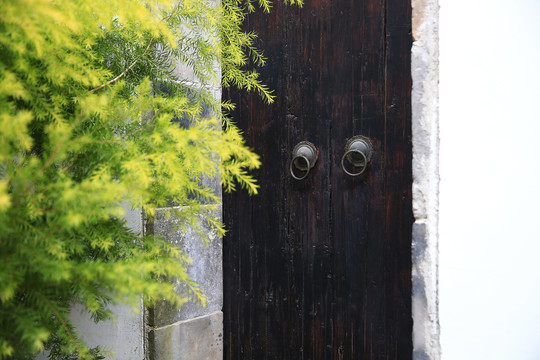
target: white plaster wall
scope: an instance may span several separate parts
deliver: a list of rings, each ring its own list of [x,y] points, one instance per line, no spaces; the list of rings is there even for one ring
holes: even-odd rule
[[[438,0],[412,0],[413,41],[411,67],[413,84],[412,95],[413,166],[413,210],[415,221],[413,228],[412,258],[413,264],[412,274],[413,294],[412,302],[413,326],[413,359],[418,360],[431,360],[440,359],[438,292],[438,214],[439,168],[439,119],[438,115],[439,47],[439,7]]]
[[[110,310],[115,314],[115,318],[112,320],[95,323],[81,305],[74,306],[71,312],[71,319],[85,342],[91,347],[99,346],[114,353],[113,359],[132,360],[143,360],[145,356],[144,347],[144,319],[142,298],[136,311],[127,305],[111,305]],[[124,207],[126,212],[125,216],[128,227],[137,233],[142,233],[143,225],[142,214],[140,210],[132,209],[126,205]]]
[[[113,305],[109,308],[115,315],[114,320],[104,321],[96,323],[89,317],[85,309],[81,305],[74,306],[71,312],[71,319],[82,335],[82,339],[91,347],[99,346],[103,349],[114,353],[112,359],[133,360],[143,360],[145,355],[144,352],[144,327],[142,307],[142,300],[137,313],[130,306],[124,305]]]
[[[114,319],[97,323],[94,322],[82,305],[75,305],[71,310],[70,318],[73,324],[80,333],[82,338],[90,348],[99,346],[105,350],[110,351],[114,353],[112,359],[123,360],[144,360],[145,356],[144,339],[145,333],[143,307],[142,298],[138,307],[135,311],[131,306],[123,305],[111,305],[109,309],[115,314]],[[143,228],[142,211],[132,209],[125,204],[124,207],[126,212],[125,216],[128,227],[137,233],[142,233]],[[35,357],[35,360],[48,360],[48,352],[42,352]]]
[[[114,305],[109,308],[115,315],[114,320],[103,321],[96,324],[89,316],[82,306],[75,306],[71,312],[71,319],[77,328],[81,333],[83,340],[91,347],[100,346],[115,353],[113,359],[132,360],[144,360],[144,317],[142,299],[136,312],[128,305]],[[136,233],[142,234],[143,230],[143,222],[141,210],[132,209],[126,204],[124,204],[126,222],[128,227]]]

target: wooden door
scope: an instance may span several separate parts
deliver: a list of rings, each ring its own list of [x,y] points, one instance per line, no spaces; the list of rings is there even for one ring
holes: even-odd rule
[[[271,105],[264,104],[257,95],[224,89],[224,96],[238,105],[233,117],[244,130],[247,142],[262,158],[262,167],[255,173],[260,185],[260,194],[250,197],[244,190],[224,195],[224,220],[229,231],[224,241],[224,319],[225,359],[287,359],[412,359],[411,279],[411,234],[413,220],[411,198],[412,171],[411,134],[411,6],[408,0],[307,0],[302,8],[287,6],[276,0],[270,14],[257,13],[249,16],[245,26],[257,33],[268,60],[268,65],[260,70],[263,82],[275,91],[276,101]],[[349,177],[340,167],[346,141],[356,135],[370,137],[375,151],[369,167],[360,177]],[[318,161],[305,180],[295,180],[288,174],[293,147],[303,139],[313,143],[319,150]]]

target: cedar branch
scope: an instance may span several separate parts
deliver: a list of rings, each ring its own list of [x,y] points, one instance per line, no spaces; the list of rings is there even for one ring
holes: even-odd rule
[[[98,91],[111,84],[117,81],[121,78],[139,61],[148,51],[150,47],[155,39],[155,37],[153,37],[148,44],[144,52],[135,59],[128,68],[126,68],[123,72],[113,79],[89,91],[92,93]]]

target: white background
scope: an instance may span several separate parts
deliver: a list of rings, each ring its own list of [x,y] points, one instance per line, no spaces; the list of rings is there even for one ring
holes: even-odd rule
[[[441,174],[440,203],[440,299],[442,360],[540,360],[540,0],[440,0],[440,96],[441,146],[440,169]]]

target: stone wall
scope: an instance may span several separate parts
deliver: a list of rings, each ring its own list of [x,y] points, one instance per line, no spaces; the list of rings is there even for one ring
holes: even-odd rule
[[[206,307],[194,302],[185,303],[178,311],[167,302],[160,302],[151,308],[147,309],[146,323],[147,335],[147,360],[181,360],[186,359],[217,360],[223,358],[223,347],[222,340],[223,318],[222,314],[223,296],[222,286],[223,282],[222,263],[222,241],[209,228],[204,230],[211,236],[208,244],[194,231],[181,232],[177,225],[178,219],[171,217],[167,219],[165,215],[166,209],[158,211],[153,222],[147,225],[148,231],[163,236],[167,241],[177,245],[193,262],[188,271],[189,275],[203,290],[207,299]],[[185,294],[182,284],[176,284],[176,289],[180,294]]]
[[[201,288],[207,299],[206,307],[194,302],[185,303],[178,311],[166,302],[160,302],[146,309],[145,326],[146,360],[186,360],[190,359],[205,360],[221,360],[223,356],[223,317],[222,313],[223,299],[222,241],[208,226],[201,224],[207,237],[208,243],[195,231],[180,231],[178,224],[179,219],[166,214],[173,208],[159,209],[152,222],[146,224],[146,233],[159,235],[169,242],[178,246],[193,262],[188,268],[188,274]],[[219,82],[212,84],[202,84],[190,67],[178,63],[175,75],[196,91],[202,89],[210,92],[215,99],[221,100],[221,87]],[[202,181],[204,186],[210,188],[221,197],[221,183],[219,177],[211,179],[205,177]],[[201,116],[208,117],[215,115],[202,103],[204,110]],[[176,283],[176,289],[181,295],[186,293],[182,284]],[[216,65],[216,82],[220,79],[221,69]],[[187,121],[180,121],[185,126],[189,126]],[[221,207],[217,216],[221,219]]]
[[[413,291],[412,308],[414,325],[413,334],[414,360],[433,360],[440,359],[438,296],[438,235],[439,139],[438,93],[439,71],[438,63],[439,55],[439,7],[438,0],[412,0],[413,43],[412,52],[412,78],[413,82],[412,97],[413,161],[413,209],[415,220],[413,227],[412,259],[413,263],[412,276]]]
[[[178,310],[166,302],[160,302],[149,308],[145,308],[141,302],[140,308],[134,311],[128,306],[119,305],[111,308],[115,314],[115,321],[109,321],[94,323],[82,308],[75,307],[72,312],[72,318],[83,338],[91,347],[99,345],[115,352],[114,360],[181,360],[186,359],[209,360],[219,360],[223,358],[222,333],[223,325],[222,306],[223,302],[222,247],[222,240],[207,227],[205,231],[210,241],[206,242],[194,231],[181,232],[176,225],[180,219],[166,216],[166,212],[172,208],[158,209],[153,222],[146,222],[140,210],[127,209],[126,218],[129,227],[138,233],[155,234],[178,246],[193,262],[188,268],[189,275],[201,288],[207,299],[206,307],[194,302],[187,302]],[[203,89],[210,92],[217,100],[221,99],[221,84],[201,84],[190,67],[179,64],[176,69],[176,75],[195,91]],[[220,178],[202,180],[204,185],[213,189],[217,194],[221,195]],[[213,116],[208,107],[204,107],[202,116]],[[185,290],[181,284],[176,284],[176,290],[183,294]],[[220,68],[216,66],[216,74],[221,74]],[[180,121],[181,126],[186,126],[188,122]]]

